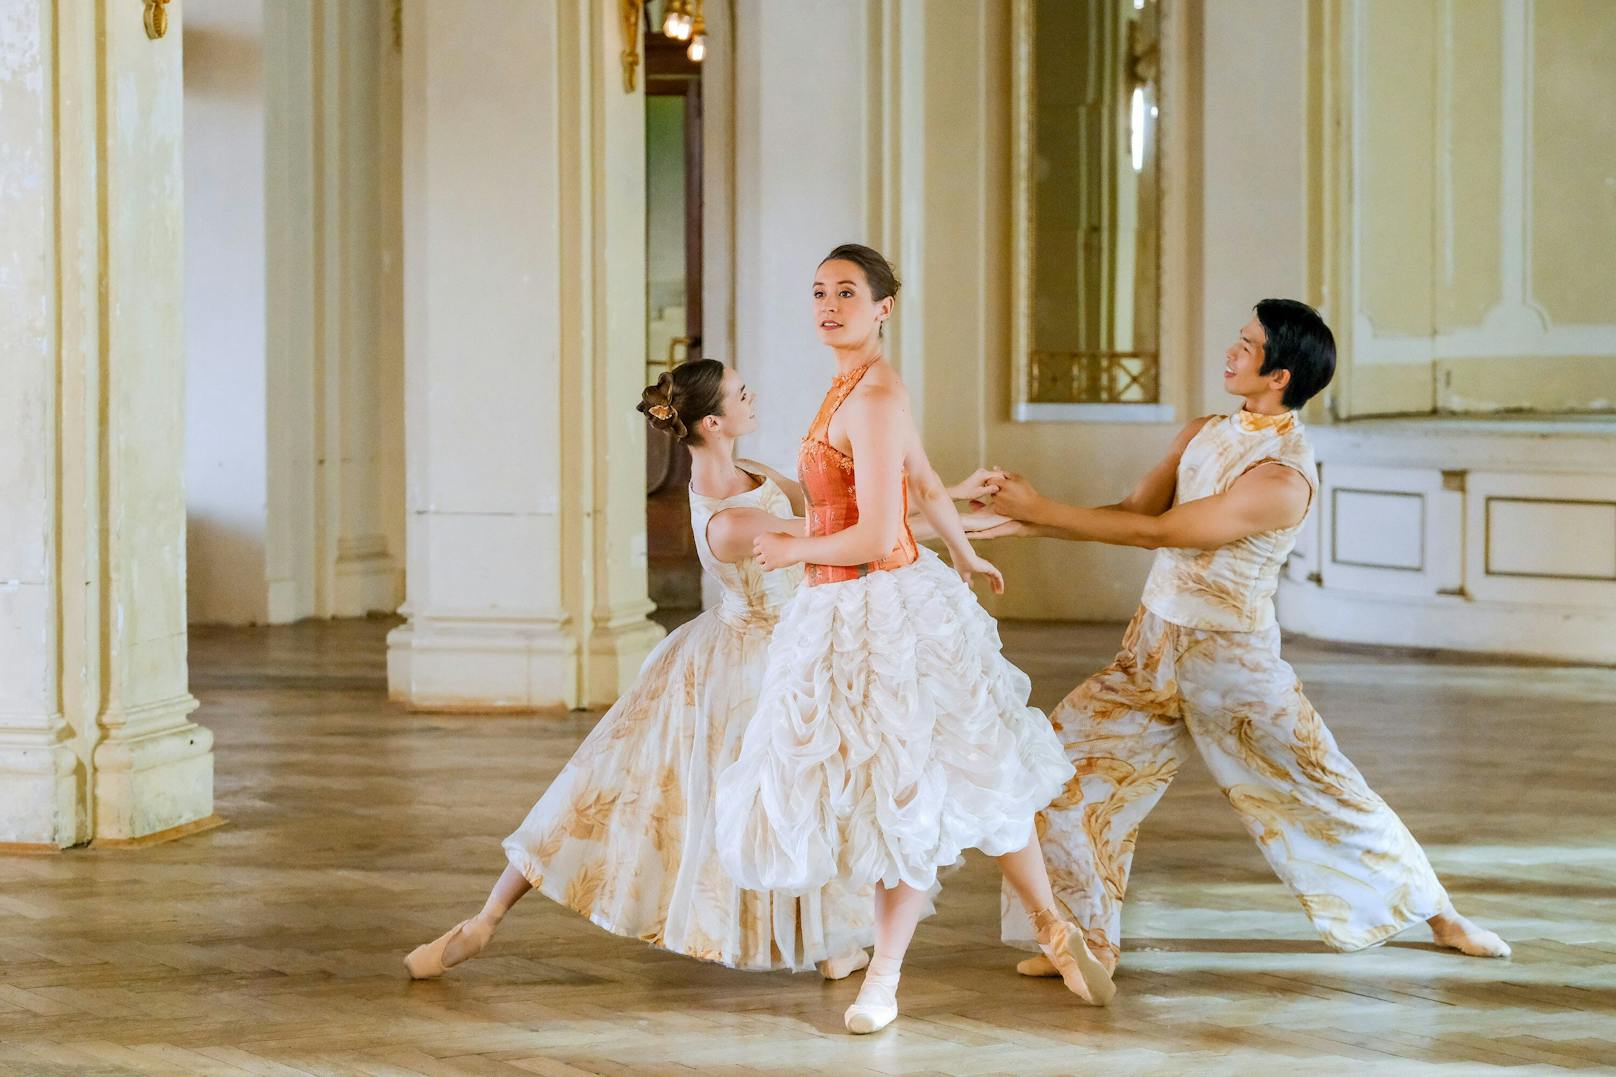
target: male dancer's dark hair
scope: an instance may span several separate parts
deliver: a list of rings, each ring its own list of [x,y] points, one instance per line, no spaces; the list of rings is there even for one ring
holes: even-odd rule
[[[1290,371],[1290,378],[1281,402],[1289,409],[1299,408],[1329,384],[1335,370],[1335,344],[1332,332],[1317,311],[1297,300],[1268,298],[1259,302],[1254,309],[1267,337],[1261,374],[1270,374],[1282,369]]]

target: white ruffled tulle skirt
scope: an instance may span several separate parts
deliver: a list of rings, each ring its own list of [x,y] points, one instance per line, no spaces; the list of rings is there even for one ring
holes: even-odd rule
[[[997,627],[959,575],[924,548],[915,564],[849,581],[802,588],[786,607],[773,636],[757,712],[746,729],[737,760],[719,776],[715,809],[718,854],[727,872],[744,888],[789,892],[816,889],[835,877],[850,885],[906,883],[921,890],[934,887],[938,869],[956,864],[968,847],[996,856],[1022,848],[1033,836],[1034,816],[1058,795],[1075,771],[1044,714],[1028,706],[1029,678],[1003,657]]]
[[[733,624],[710,610],[668,635],[648,658],[636,682],[603,717],[503,846],[509,860],[537,890],[613,933],[642,940],[674,952],[743,969],[811,969],[816,962],[868,945],[874,936],[872,891],[835,881],[823,887],[786,894],[737,888],[716,857],[713,817],[715,776],[737,757],[744,728],[756,710],[772,621],[759,620]]]

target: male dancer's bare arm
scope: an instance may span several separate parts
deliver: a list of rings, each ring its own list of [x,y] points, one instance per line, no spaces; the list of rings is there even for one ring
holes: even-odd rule
[[[1157,517],[1171,509],[1176,491],[1176,474],[1183,452],[1211,416],[1203,416],[1186,424],[1176,436],[1168,452],[1139,481],[1129,495],[1120,502],[1102,508]],[[975,537],[986,539],[1015,536],[1060,538],[1075,541],[1085,540],[1085,536],[1053,526],[1012,519],[996,502],[983,506],[984,513],[997,514],[979,516]],[[991,483],[997,483],[1005,473],[1000,470],[988,470],[986,478]]]
[[[1021,476],[1005,475],[994,505],[1004,515],[1030,524],[1044,532],[1059,531],[1061,537],[1154,549],[1160,547],[1214,549],[1251,535],[1293,526],[1304,518],[1312,495],[1307,482],[1296,470],[1276,462],[1256,465],[1221,494],[1180,504],[1157,516],[1125,511],[1117,508],[1086,508],[1063,504],[1042,496]]]

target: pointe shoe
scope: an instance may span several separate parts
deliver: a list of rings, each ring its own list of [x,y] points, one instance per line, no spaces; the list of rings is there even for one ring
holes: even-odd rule
[[[1109,1003],[1116,993],[1115,985],[1104,964],[1095,957],[1077,928],[1064,920],[1052,918],[1048,923],[1037,926],[1037,937],[1041,948],[1070,990],[1094,1005],[1103,1007]]]
[[[1040,952],[1017,963],[1016,970],[1018,974],[1029,977],[1044,978],[1061,976],[1060,972],[1049,958]]]
[[[439,977],[449,968],[464,962],[481,951],[492,937],[494,926],[481,915],[461,922],[437,939],[417,947],[403,961],[412,979],[425,979]],[[462,934],[465,941],[472,948],[456,961],[445,963],[445,954],[450,943]]]
[[[818,962],[816,966],[822,977],[828,981],[840,980],[868,966],[870,958],[867,952],[861,948],[848,954]]]
[[[895,995],[899,977],[897,973],[887,974],[866,973],[864,983],[856,1000],[844,1013],[844,1025],[850,1033],[861,1035],[877,1032],[891,1024],[899,1013]]]
[[[1024,959],[1015,966],[1017,973],[1024,976],[1036,978],[1050,978],[1060,976],[1060,972],[1046,955],[1039,953]],[[1108,946],[1097,947],[1091,944],[1090,949],[1108,972],[1114,977],[1117,962]]]

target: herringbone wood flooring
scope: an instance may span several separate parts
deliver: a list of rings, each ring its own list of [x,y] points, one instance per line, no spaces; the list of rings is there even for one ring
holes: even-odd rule
[[[1509,964],[1436,953],[1418,930],[1382,949],[1348,957],[1324,951],[1200,768],[1184,774],[1140,835],[1119,1000],[1107,1011],[1079,1008],[1055,982],[1020,980],[996,937],[996,875],[980,858],[947,881],[939,916],[921,927],[904,976],[900,1023],[876,1037],[847,1037],[838,1020],[858,981],[827,985],[812,976],[742,974],[673,957],[609,936],[537,896],[518,905],[487,954],[437,982],[408,983],[402,954],[475,910],[502,864],[498,845],[597,717],[493,718],[411,715],[383,700],[383,621],[195,632],[192,682],[217,741],[218,809],[231,825],[156,848],[0,857],[0,1072],[26,1074],[217,1073],[1120,1073],[1404,1072],[1429,1067],[1616,1068],[1616,672],[1377,654],[1299,644],[1290,653],[1341,744],[1416,832],[1462,908],[1515,944]],[[1009,654],[1034,676],[1036,702],[1046,707],[1113,654],[1121,626],[1005,625]]]

